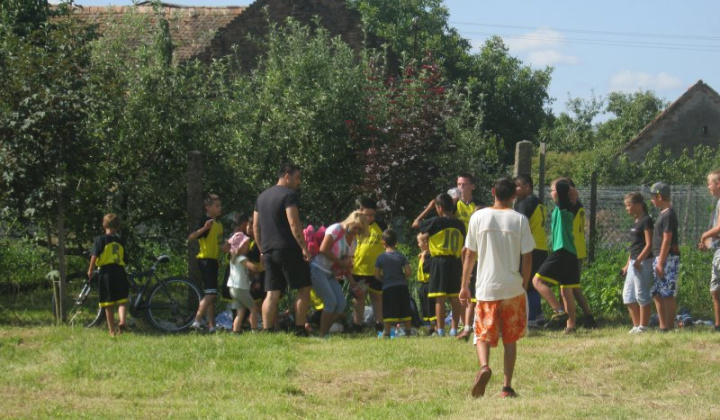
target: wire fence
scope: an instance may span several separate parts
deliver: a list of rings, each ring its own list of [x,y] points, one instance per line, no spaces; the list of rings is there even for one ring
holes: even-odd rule
[[[627,247],[630,241],[630,229],[634,221],[628,214],[624,205],[624,196],[631,192],[641,192],[645,197],[651,217],[656,220],[659,213],[650,202],[649,186],[641,185],[629,185],[627,186],[597,186],[594,215],[592,209],[591,186],[579,187],[580,199],[586,209],[587,216],[585,233],[587,243],[590,244],[590,238],[595,238],[594,244],[596,249],[603,249]],[[692,250],[698,242],[700,237],[708,228],[714,200],[705,186],[683,185],[671,186],[673,207],[678,216],[679,226],[678,233],[680,245],[688,245]],[[545,188],[543,199],[550,213],[554,206],[550,197],[549,188]],[[594,232],[590,227],[592,217],[596,218]],[[545,228],[550,229],[549,222]]]

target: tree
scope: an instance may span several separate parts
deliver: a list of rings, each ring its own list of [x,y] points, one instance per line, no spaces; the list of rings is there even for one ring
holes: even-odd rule
[[[69,9],[65,5],[59,10],[68,15],[66,19],[38,22],[28,17],[41,15],[36,2],[11,2],[2,12],[3,19],[18,18],[15,22],[3,21],[3,28],[15,27],[14,31],[3,29],[3,76],[0,81],[0,162],[5,169],[0,186],[5,211],[24,221],[45,228],[47,239],[57,238],[58,264],[61,278],[59,296],[64,296],[66,223],[68,219],[68,209],[75,196],[74,186],[86,174],[88,155],[92,150],[92,146],[83,135],[81,126],[86,115],[88,100],[85,90],[89,60],[89,43],[93,36],[92,32],[77,25],[73,20]],[[64,317],[62,306],[58,315]]]
[[[401,72],[399,64],[413,61],[418,64],[428,54],[432,55],[436,63],[443,67],[446,78],[450,83],[468,78],[467,63],[471,46],[469,41],[463,38],[456,29],[449,26],[449,11],[442,0],[350,0],[350,4],[361,13],[364,30],[387,44],[393,54],[400,57],[399,62],[391,61],[391,73]]]
[[[562,112],[557,118],[550,118],[541,129],[539,135],[540,141],[545,142],[551,151],[562,153],[578,152],[592,148],[596,139],[596,126],[595,119],[603,110],[605,103],[604,98],[593,95],[589,99],[575,98],[569,98],[565,105],[571,113]]]
[[[547,93],[547,88],[550,82],[552,69],[534,70],[517,58],[511,56],[501,38],[493,37],[485,42],[479,54],[473,55],[471,64],[472,74],[467,81],[467,89],[476,100],[482,116],[481,127],[497,139],[497,150],[507,163],[512,159],[515,143],[522,140],[536,141],[540,129],[547,119],[550,112],[547,108],[551,101]]]

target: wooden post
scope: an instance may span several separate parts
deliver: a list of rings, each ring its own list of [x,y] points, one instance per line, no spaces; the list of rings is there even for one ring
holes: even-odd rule
[[[202,216],[203,208],[202,176],[203,172],[202,159],[202,154],[198,151],[190,151],[187,157],[187,231],[188,233],[197,228],[197,224]],[[188,243],[187,258],[188,276],[198,285],[202,285],[200,274],[196,262],[196,256],[199,250],[197,241]]]
[[[516,143],[515,160],[514,176],[523,175],[531,175],[532,169],[532,164],[533,146],[531,141],[524,140]]]
[[[597,229],[596,225],[597,211],[597,172],[593,171],[591,175],[590,207],[590,212],[589,227],[590,233],[589,238],[588,261],[593,264],[595,257],[595,248],[597,237]]]
[[[545,171],[546,148],[546,144],[544,143],[540,143],[539,158],[539,171],[537,184],[538,192],[538,197],[541,203],[544,203]]]

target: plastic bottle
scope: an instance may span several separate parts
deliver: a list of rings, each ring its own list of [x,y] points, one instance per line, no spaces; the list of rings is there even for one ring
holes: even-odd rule
[[[401,337],[405,336],[405,334],[404,330],[401,325],[401,324],[398,323],[396,326],[395,331],[395,336],[397,337]]]

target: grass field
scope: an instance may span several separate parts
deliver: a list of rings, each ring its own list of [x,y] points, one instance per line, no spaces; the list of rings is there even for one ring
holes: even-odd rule
[[[595,331],[581,330],[570,337],[558,332],[534,333],[520,342],[514,386],[520,397],[512,401],[498,398],[502,376],[502,348],[494,349],[490,356],[494,374],[485,397],[475,400],[468,395],[478,365],[473,346],[448,338],[413,337],[382,341],[370,336],[338,336],[327,340],[298,338],[285,334],[160,335],[145,327],[112,339],[103,328],[90,329],[41,326],[0,326],[0,356],[4,365],[0,381],[1,418],[71,418],[112,419],[116,418],[301,419],[417,419],[514,418],[553,419],[588,418],[633,419],[683,418],[688,419],[717,419],[720,413],[720,334],[711,333],[709,327],[682,330],[668,334],[650,333],[640,336],[628,336],[626,327],[603,328]]]

